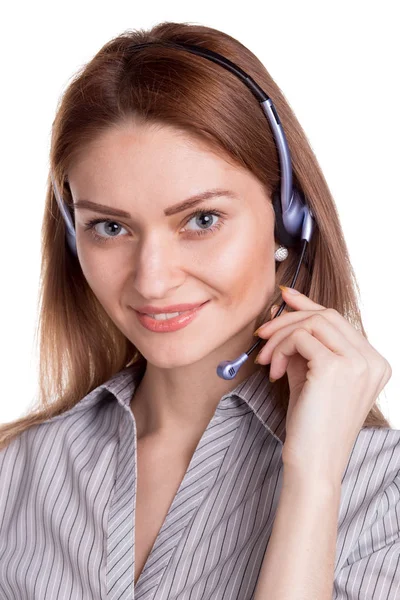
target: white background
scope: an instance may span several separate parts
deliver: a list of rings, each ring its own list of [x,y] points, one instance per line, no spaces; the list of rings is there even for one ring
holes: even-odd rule
[[[6,5],[0,16],[1,72],[1,139],[2,147],[0,252],[1,256],[1,377],[0,424],[18,418],[34,400],[37,383],[37,357],[33,334],[36,326],[40,259],[40,232],[44,205],[51,127],[59,97],[76,71],[93,57],[105,42],[127,29],[148,28],[161,21],[190,22],[217,28],[238,39],[259,57],[282,90],[303,127],[317,156],[336,202],[351,258],[360,287],[362,315],[370,343],[391,363],[393,375],[380,397],[382,410],[396,429],[400,429],[400,375],[398,287],[399,231],[399,76],[398,59],[400,51],[396,2],[290,0],[269,2],[159,2],[114,1],[101,4],[93,0],[50,3],[25,1]]]

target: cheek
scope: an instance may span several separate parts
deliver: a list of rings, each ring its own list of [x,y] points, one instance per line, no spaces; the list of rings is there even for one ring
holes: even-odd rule
[[[274,247],[274,238],[269,239],[266,231],[254,234],[254,227],[248,235],[232,236],[217,248],[207,262],[207,269],[209,273],[208,282],[212,278],[214,288],[226,297],[230,297],[233,304],[241,303],[245,300],[254,303],[254,299],[260,298],[261,303],[266,303],[273,290],[275,282]]]
[[[98,251],[94,250],[88,251],[83,248],[79,255],[79,260],[83,274],[89,286],[97,298],[105,309],[108,305],[115,304],[115,297],[118,296],[123,279],[123,272],[116,267],[114,261],[111,267],[110,261],[107,257],[107,252]]]

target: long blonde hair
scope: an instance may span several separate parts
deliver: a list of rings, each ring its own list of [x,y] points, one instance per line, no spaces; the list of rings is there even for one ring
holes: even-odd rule
[[[301,267],[296,287],[316,302],[335,309],[366,337],[358,303],[359,288],[352,268],[334,200],[304,132],[283,94],[266,69],[253,53],[233,37],[214,28],[188,23],[162,22],[147,30],[128,30],[108,42],[74,77],[61,98],[52,127],[50,166],[64,199],[72,206],[72,199],[67,177],[69,165],[100,133],[117,124],[132,122],[173,126],[207,144],[211,148],[257,176],[268,195],[280,187],[279,159],[271,130],[261,109],[249,89],[232,74],[210,61],[185,51],[156,45],[133,51],[137,44],[158,41],[172,41],[203,46],[225,56],[246,71],[272,99],[283,126],[292,157],[293,184],[302,189],[316,218],[317,228],[308,250],[309,263]],[[22,417],[0,427],[0,449],[23,431],[71,408],[92,390],[128,365],[136,365],[140,371],[146,368],[146,360],[111,320],[91,290],[82,272],[79,262],[66,248],[64,223],[55,198],[49,174],[44,216],[42,226],[42,255],[37,333],[39,341],[39,386],[37,403]],[[290,249],[288,258],[276,267],[276,282],[289,285],[298,263],[298,251]],[[376,402],[366,417],[364,427],[391,427]],[[286,411],[289,397],[288,379],[285,375],[275,383],[279,401]],[[271,305],[281,303],[279,289],[258,319],[257,327],[266,321]]]

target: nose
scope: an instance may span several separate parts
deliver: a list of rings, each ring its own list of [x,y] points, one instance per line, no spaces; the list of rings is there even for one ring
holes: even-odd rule
[[[157,234],[149,237],[140,244],[137,248],[137,254],[135,258],[134,281],[135,287],[142,298],[150,302],[151,299],[163,299],[172,296],[171,290],[181,286],[185,279],[186,266],[182,263],[184,258],[179,250],[178,245],[173,244],[172,241]]]

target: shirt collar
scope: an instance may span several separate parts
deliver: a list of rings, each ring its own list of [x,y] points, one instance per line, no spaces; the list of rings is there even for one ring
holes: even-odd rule
[[[284,409],[276,400],[275,388],[269,380],[265,371],[261,368],[220,398],[216,411],[226,415],[243,414],[251,410],[271,435],[282,445],[285,441],[286,431],[285,425],[286,421],[286,414]],[[130,411],[130,405],[134,391],[141,379],[143,370],[134,365],[124,368],[89,393],[71,409],[61,414],[48,419],[48,422],[61,419],[80,410],[87,409],[96,404],[103,398],[109,398],[110,392],[125,410]]]
[[[282,445],[285,441],[286,431],[285,425],[286,421],[286,413],[283,407],[277,402],[274,385],[270,382],[265,370],[259,369],[252,374],[233,389],[220,398],[217,410],[237,414],[245,412],[250,408],[271,435]],[[130,405],[135,388],[141,378],[141,373],[133,366],[125,368],[110,379],[100,387],[112,393],[121,404],[130,410]]]

